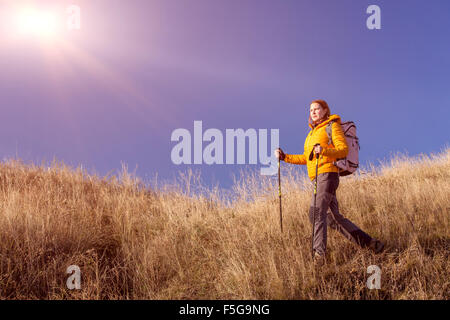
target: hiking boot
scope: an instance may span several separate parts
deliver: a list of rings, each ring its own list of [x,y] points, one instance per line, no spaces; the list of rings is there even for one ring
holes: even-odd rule
[[[317,252],[314,252],[314,257],[313,259],[314,267],[322,267],[326,262],[325,256],[321,255]]]
[[[373,252],[377,254],[382,252],[384,249],[385,244],[382,242],[376,239],[372,239],[370,242],[369,247]]]

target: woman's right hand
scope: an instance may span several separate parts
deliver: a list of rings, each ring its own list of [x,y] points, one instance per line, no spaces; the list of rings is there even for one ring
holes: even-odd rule
[[[281,160],[285,161],[284,160],[286,155],[285,154],[281,149],[282,148],[279,148],[275,150],[274,151],[275,156]]]

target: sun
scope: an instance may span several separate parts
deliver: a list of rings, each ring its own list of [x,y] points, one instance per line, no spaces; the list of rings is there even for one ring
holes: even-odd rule
[[[50,11],[43,11],[32,8],[25,8],[20,10],[16,13],[15,20],[15,27],[17,32],[21,35],[32,36],[40,38],[48,39],[53,38],[58,34],[58,21],[56,15]]]

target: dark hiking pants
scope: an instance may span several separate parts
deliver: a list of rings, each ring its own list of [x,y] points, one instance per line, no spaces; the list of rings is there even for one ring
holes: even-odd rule
[[[366,247],[369,245],[372,238],[364,232],[356,225],[339,213],[338,203],[336,197],[336,193],[339,183],[339,177],[338,173],[332,172],[327,173],[318,174],[317,181],[316,209],[313,245],[313,249],[318,253],[325,256],[327,241],[327,225],[343,234],[344,236],[362,247]],[[310,220],[312,224],[313,222],[314,194],[313,193],[309,215]],[[329,208],[331,212],[327,212]],[[312,182],[314,186],[314,180]]]

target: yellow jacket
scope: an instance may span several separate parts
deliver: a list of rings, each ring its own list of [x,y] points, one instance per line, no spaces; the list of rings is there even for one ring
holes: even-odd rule
[[[328,119],[314,127],[310,123],[311,130],[307,136],[304,145],[304,154],[286,154],[284,161],[293,164],[307,165],[308,175],[312,181],[315,177],[316,161],[315,156],[310,162],[309,156],[315,144],[319,143],[323,149],[319,157],[318,174],[329,172],[338,172],[338,168],[333,163],[337,159],[346,157],[348,153],[348,147],[346,141],[345,136],[341,127],[341,118],[337,115],[330,115]],[[332,136],[333,144],[328,145],[328,136],[326,132],[326,127],[331,120],[334,120],[332,127]]]

